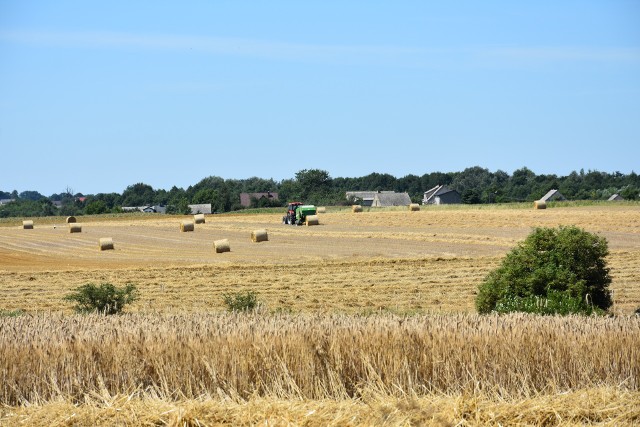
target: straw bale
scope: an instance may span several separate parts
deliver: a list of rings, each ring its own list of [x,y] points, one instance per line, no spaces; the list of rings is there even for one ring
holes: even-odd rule
[[[70,216],[66,218],[66,223],[76,223],[77,221],[76,217],[74,216]]]
[[[230,247],[229,240],[227,239],[222,239],[214,241],[214,248],[216,253],[230,252]]]
[[[23,229],[32,229],[34,228],[34,224],[32,220],[24,220],[23,223]]]
[[[319,225],[319,219],[318,215],[308,215],[305,222],[307,226],[318,225]]]
[[[420,205],[415,203],[413,203],[409,205],[409,210],[412,211],[420,211]]]
[[[545,201],[541,200],[536,200],[534,203],[534,209],[546,209],[547,206]]]
[[[318,214],[321,213],[326,213],[326,207],[318,207],[316,211]]]
[[[78,223],[70,223],[69,225],[69,229],[70,233],[78,233],[82,232],[82,225]]]
[[[205,215],[203,214],[198,214],[194,215],[194,220],[195,224],[204,224],[205,222]]]
[[[113,240],[111,237],[106,237],[104,238],[100,238],[99,241],[99,247],[101,251],[108,250],[112,250],[114,249],[114,245]]]
[[[352,205],[352,212],[355,213],[359,213],[363,211],[361,205]]]
[[[190,232],[194,231],[194,223],[190,221],[182,221],[180,226],[181,232]]]
[[[260,229],[258,230],[253,230],[251,234],[251,238],[252,242],[259,242],[268,241],[268,234],[266,229]]]

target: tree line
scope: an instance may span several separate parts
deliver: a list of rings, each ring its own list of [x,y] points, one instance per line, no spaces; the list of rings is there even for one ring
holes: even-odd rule
[[[167,213],[190,213],[189,204],[212,204],[212,212],[227,212],[244,209],[240,202],[240,193],[252,193],[267,192],[278,193],[278,200],[266,199],[253,199],[251,207],[263,207],[284,206],[289,201],[295,200],[318,205],[343,205],[353,203],[345,198],[345,191],[385,191],[408,192],[413,202],[420,203],[426,191],[438,185],[447,185],[461,194],[463,203],[476,204],[521,202],[537,200],[551,189],[557,189],[570,200],[604,200],[617,193],[629,200],[640,199],[640,177],[634,172],[624,174],[619,172],[575,171],[566,176],[558,176],[554,174],[536,174],[525,166],[509,174],[500,170],[493,172],[475,165],[460,172],[432,172],[420,176],[412,174],[397,178],[389,174],[374,173],[361,177],[350,178],[338,177],[333,179],[327,171],[318,169],[307,169],[297,172],[293,178],[278,181],[256,177],[239,180],[210,176],[185,189],[174,186],[170,190],[156,189],[146,183],[137,183],[129,186],[121,193],[106,193],[90,194],[74,193],[69,187],[61,193],[46,197],[36,191],[10,192],[0,191],[0,199],[12,199],[16,201],[0,205],[0,217],[98,214],[122,212],[122,206],[166,205]]]

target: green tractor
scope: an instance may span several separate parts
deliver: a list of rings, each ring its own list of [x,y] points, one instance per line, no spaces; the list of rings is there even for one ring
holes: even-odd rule
[[[286,215],[282,219],[283,224],[296,225],[301,225],[306,224],[307,226],[312,225],[318,225],[317,210],[314,205],[305,205],[300,202],[290,202],[288,206]]]

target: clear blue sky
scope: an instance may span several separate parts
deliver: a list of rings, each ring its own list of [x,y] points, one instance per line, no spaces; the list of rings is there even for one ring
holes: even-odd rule
[[[326,169],[332,177],[352,177],[377,172],[395,175],[458,171],[475,165],[511,173],[525,165],[536,173],[566,174],[579,169],[627,173],[640,170],[640,1],[353,1],[42,1],[0,0],[0,191],[33,190],[49,195],[70,188],[82,193],[121,192],[129,185],[143,182],[156,188],[187,187],[210,175],[227,178],[292,178],[300,169]]]

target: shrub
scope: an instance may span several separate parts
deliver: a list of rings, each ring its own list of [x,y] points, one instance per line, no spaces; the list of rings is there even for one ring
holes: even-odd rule
[[[245,312],[252,311],[257,308],[258,302],[257,296],[253,291],[249,291],[245,293],[240,292],[233,294],[223,294],[224,303],[229,311],[236,312],[240,311]]]
[[[92,284],[87,284],[79,287],[73,292],[64,297],[65,300],[75,302],[75,311],[81,313],[98,312],[107,315],[120,313],[126,305],[138,299],[139,295],[136,286],[132,284],[127,284],[124,288],[119,288],[109,283],[104,283],[99,286]]]
[[[612,304],[611,294],[608,288],[611,281],[605,259],[608,254],[607,242],[605,238],[589,233],[575,226],[561,226],[557,228],[537,228],[519,245],[507,255],[500,267],[490,273],[480,286],[476,300],[476,307],[479,313],[522,311],[547,314],[591,313],[594,309],[605,312]]]
[[[17,317],[24,314],[24,310],[20,309],[12,310],[8,310],[0,309],[0,317]]]

